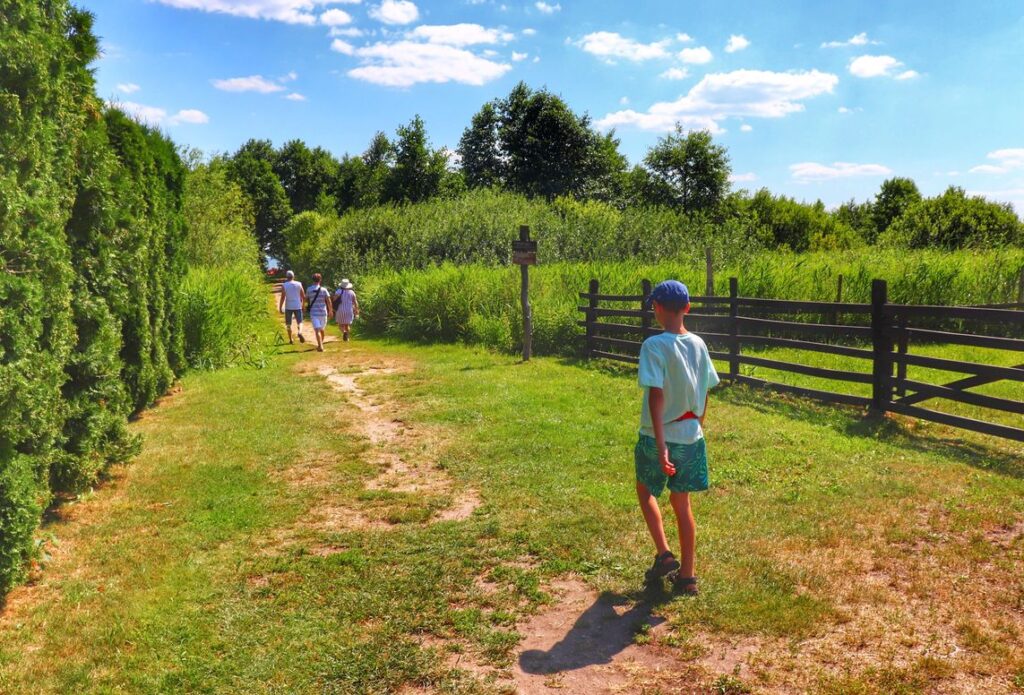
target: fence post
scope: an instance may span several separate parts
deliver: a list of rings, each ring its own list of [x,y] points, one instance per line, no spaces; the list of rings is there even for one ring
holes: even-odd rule
[[[729,306],[730,316],[729,328],[730,340],[729,350],[730,354],[730,370],[732,383],[735,383],[739,374],[739,359],[741,347],[739,339],[738,320],[738,279],[735,277],[730,277],[729,282],[730,302]]]
[[[596,312],[594,311],[598,306],[598,300],[596,296],[599,291],[599,281],[596,279],[591,279],[589,283],[589,300],[588,309],[586,313],[586,354],[588,359],[592,357],[592,354],[595,348],[594,339],[595,334]]]
[[[872,280],[872,308],[873,362],[873,388],[871,409],[879,416],[886,412],[891,401],[892,385],[892,341],[886,316],[887,294],[887,285],[886,280]]]
[[[706,284],[705,295],[709,297],[714,295],[714,281],[713,268],[712,247],[706,247],[705,250],[706,272]]]
[[[1024,304],[1024,267],[1022,267],[1020,271],[1018,282],[1018,287],[1017,300],[1018,304]],[[1021,306],[1020,309],[1024,309],[1024,306]]]
[[[652,319],[651,314],[647,309],[647,300],[652,291],[652,282],[647,279],[643,279],[641,284],[642,288],[641,311],[645,311],[641,319],[642,329],[643,327],[642,341],[648,337],[648,332],[652,325]]]
[[[844,275],[839,274],[837,280],[837,286],[836,303],[842,303]],[[840,321],[840,313],[837,311],[833,312],[832,321],[833,324],[838,324]]]
[[[905,316],[901,316],[898,323],[898,339],[897,350],[899,355],[905,355],[908,353],[909,339],[907,320]],[[899,397],[906,397],[906,389],[902,382],[907,378],[907,363],[901,360],[897,365],[897,382],[896,392]]]

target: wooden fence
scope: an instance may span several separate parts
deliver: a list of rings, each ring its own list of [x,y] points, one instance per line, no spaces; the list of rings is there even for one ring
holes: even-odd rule
[[[1003,366],[914,354],[912,346],[946,344],[1024,352],[1024,314],[1016,303],[995,308],[901,305],[888,303],[886,281],[874,280],[871,304],[799,301],[740,297],[737,278],[730,278],[730,296],[693,296],[686,324],[707,342],[712,359],[728,362],[728,371],[720,375],[734,382],[829,402],[868,408],[877,413],[892,412],[1024,442],[1024,417],[1018,426],[989,422],[921,407],[922,402],[936,398],[1024,416],[1024,383],[1011,399],[979,393],[969,390],[1001,380],[1024,382],[1024,364]],[[642,339],[661,332],[654,324],[653,312],[643,306],[653,287],[645,280],[639,295],[600,295],[598,280],[592,280],[588,291],[579,295],[588,305],[579,307],[586,319],[578,322],[585,330],[587,356],[636,363]],[[745,346],[790,348],[863,360],[864,372],[794,363],[743,352]],[[785,384],[741,373],[741,364],[834,381],[870,385],[870,397]],[[931,383],[907,377],[908,365],[968,375],[945,383]]]

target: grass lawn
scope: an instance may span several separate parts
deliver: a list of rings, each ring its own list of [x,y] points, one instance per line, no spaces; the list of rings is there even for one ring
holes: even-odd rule
[[[628,369],[545,358],[519,365],[513,358],[458,346],[418,346],[363,341],[330,344],[324,354],[281,351],[264,370],[241,368],[189,375],[176,393],[133,426],[146,437],[143,453],[132,465],[115,469],[107,485],[56,510],[40,534],[49,557],[31,584],[14,590],[0,616],[0,692],[497,692],[514,688],[508,676],[527,615],[546,610],[551,580],[569,573],[629,601],[640,600],[640,576],[653,551],[634,501],[631,464],[639,395]],[[697,498],[699,598],[655,598],[663,629],[637,639],[680,660],[693,678],[687,686],[714,692],[803,691],[842,693],[960,691],[1015,692],[1024,688],[1024,448],[1016,444],[903,421],[868,422],[857,412],[725,387],[712,398],[707,426],[713,488]],[[356,398],[334,388],[317,370],[356,375],[368,406],[401,423],[401,435],[382,446],[360,433]],[[373,484],[390,454],[446,482],[411,488]],[[466,519],[445,521],[443,512],[469,497],[482,502]],[[729,672],[717,671],[713,657],[725,650],[746,655]]]

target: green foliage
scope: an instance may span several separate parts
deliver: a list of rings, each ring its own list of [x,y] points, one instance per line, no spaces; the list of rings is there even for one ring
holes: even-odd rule
[[[77,491],[91,484],[109,463],[130,457],[139,444],[126,430],[127,417],[162,394],[185,364],[178,286],[184,274],[182,200],[185,171],[173,144],[161,134],[136,123],[115,109],[105,109],[95,94],[89,63],[97,56],[98,42],[92,32],[92,16],[60,3],[6,3],[0,29],[0,183],[0,412],[0,595],[19,579],[33,548],[31,536],[41,512],[56,491]]]
[[[493,102],[487,102],[472,118],[470,126],[465,129],[459,144],[462,169],[466,179],[468,188],[491,187],[502,184],[502,165],[497,132],[500,124],[498,112]]]
[[[303,141],[295,139],[284,144],[279,151],[275,152],[272,159],[272,167],[289,199],[291,209],[296,213],[326,207],[333,208],[336,202],[330,192],[338,175],[338,163],[330,153],[319,147],[309,149]]]
[[[287,194],[273,167],[276,156],[270,141],[250,140],[237,151],[230,161],[229,172],[231,178],[239,184],[251,201],[255,212],[255,234],[261,249],[275,258],[282,258],[284,253],[280,233],[292,215],[292,208]]]
[[[968,197],[963,189],[951,186],[940,196],[919,201],[905,210],[879,239],[879,244],[908,248],[935,248],[948,249],[971,248],[981,249],[1011,245],[1024,246],[1024,225],[1010,205],[991,202],[979,196]]]
[[[260,250],[253,235],[254,213],[251,202],[237,182],[228,178],[228,163],[222,159],[215,159],[205,164],[198,161],[200,154],[192,151],[190,170],[185,183],[183,206],[183,214],[188,232],[185,240],[184,251],[186,263],[190,266],[223,267],[241,264],[256,268],[260,263]]]
[[[217,368],[247,360],[258,340],[253,328],[265,318],[267,307],[266,288],[260,279],[255,266],[235,265],[224,267],[191,267],[182,284],[182,310],[184,318],[186,356],[190,366],[206,369]]]
[[[834,301],[838,275],[844,275],[844,301],[870,302],[871,279],[888,279],[890,300],[901,304],[977,304],[1009,301],[1014,295],[1017,277],[1024,264],[1024,251],[938,253],[934,252],[881,251],[871,248],[839,255],[831,253],[799,254],[773,251],[737,259],[716,272],[716,294],[728,294],[728,277],[737,276],[742,296]],[[516,268],[444,265],[436,268],[378,273],[361,281],[360,302],[366,331],[418,341],[464,342],[512,353],[521,346],[521,313],[519,301],[519,274]],[[635,261],[543,264],[531,270],[531,301],[534,325],[534,348],[537,354],[574,355],[581,349],[577,295],[586,290],[591,277],[599,280],[602,294],[639,294],[642,280],[680,279],[692,288],[704,288],[704,268],[699,254],[671,262],[649,263]]]
[[[887,230],[894,220],[901,216],[909,207],[921,201],[922,197],[916,184],[912,179],[900,177],[894,177],[883,182],[879,192],[875,199],[871,212],[875,229],[874,233],[867,237],[869,241],[873,241]]]
[[[446,174],[447,156],[445,150],[431,150],[429,144],[424,123],[418,114],[409,124],[398,128],[395,146],[395,163],[389,175],[387,186],[387,199],[393,202],[418,202],[435,197],[440,193],[442,182]]]
[[[838,216],[828,214],[820,200],[814,205],[808,205],[784,196],[773,196],[767,189],[761,188],[746,206],[752,217],[770,233],[776,246],[783,246],[795,251],[840,249],[849,248],[863,243],[856,233],[842,222]]]
[[[648,197],[648,201],[677,207],[687,213],[715,211],[721,203],[729,188],[730,163],[726,148],[714,144],[711,134],[706,131],[686,132],[678,125],[675,132],[660,138],[655,146],[650,149],[644,161],[651,174],[652,184]]]
[[[319,270],[328,278],[353,277],[387,269],[418,268],[446,262],[456,263],[507,264],[511,259],[511,242],[517,237],[519,224],[529,224],[540,244],[544,261],[612,260],[627,257],[648,260],[702,256],[704,246],[712,246],[721,260],[760,249],[764,236],[761,228],[751,228],[738,218],[717,222],[701,216],[687,216],[667,208],[630,208],[623,211],[608,203],[560,198],[552,202],[488,189],[475,189],[462,196],[403,206],[383,206],[349,212],[340,218],[318,215],[297,220],[285,230],[287,252],[295,270],[303,275]]]

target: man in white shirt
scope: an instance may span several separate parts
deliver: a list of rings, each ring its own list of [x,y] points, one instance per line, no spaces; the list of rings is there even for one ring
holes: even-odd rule
[[[303,308],[305,301],[305,293],[301,283],[294,279],[294,272],[290,270],[286,272],[286,282],[282,283],[278,307],[279,313],[283,311],[290,345],[294,342],[292,336],[292,317],[297,321],[297,335],[300,342],[304,344],[305,340],[301,332],[303,317]]]

